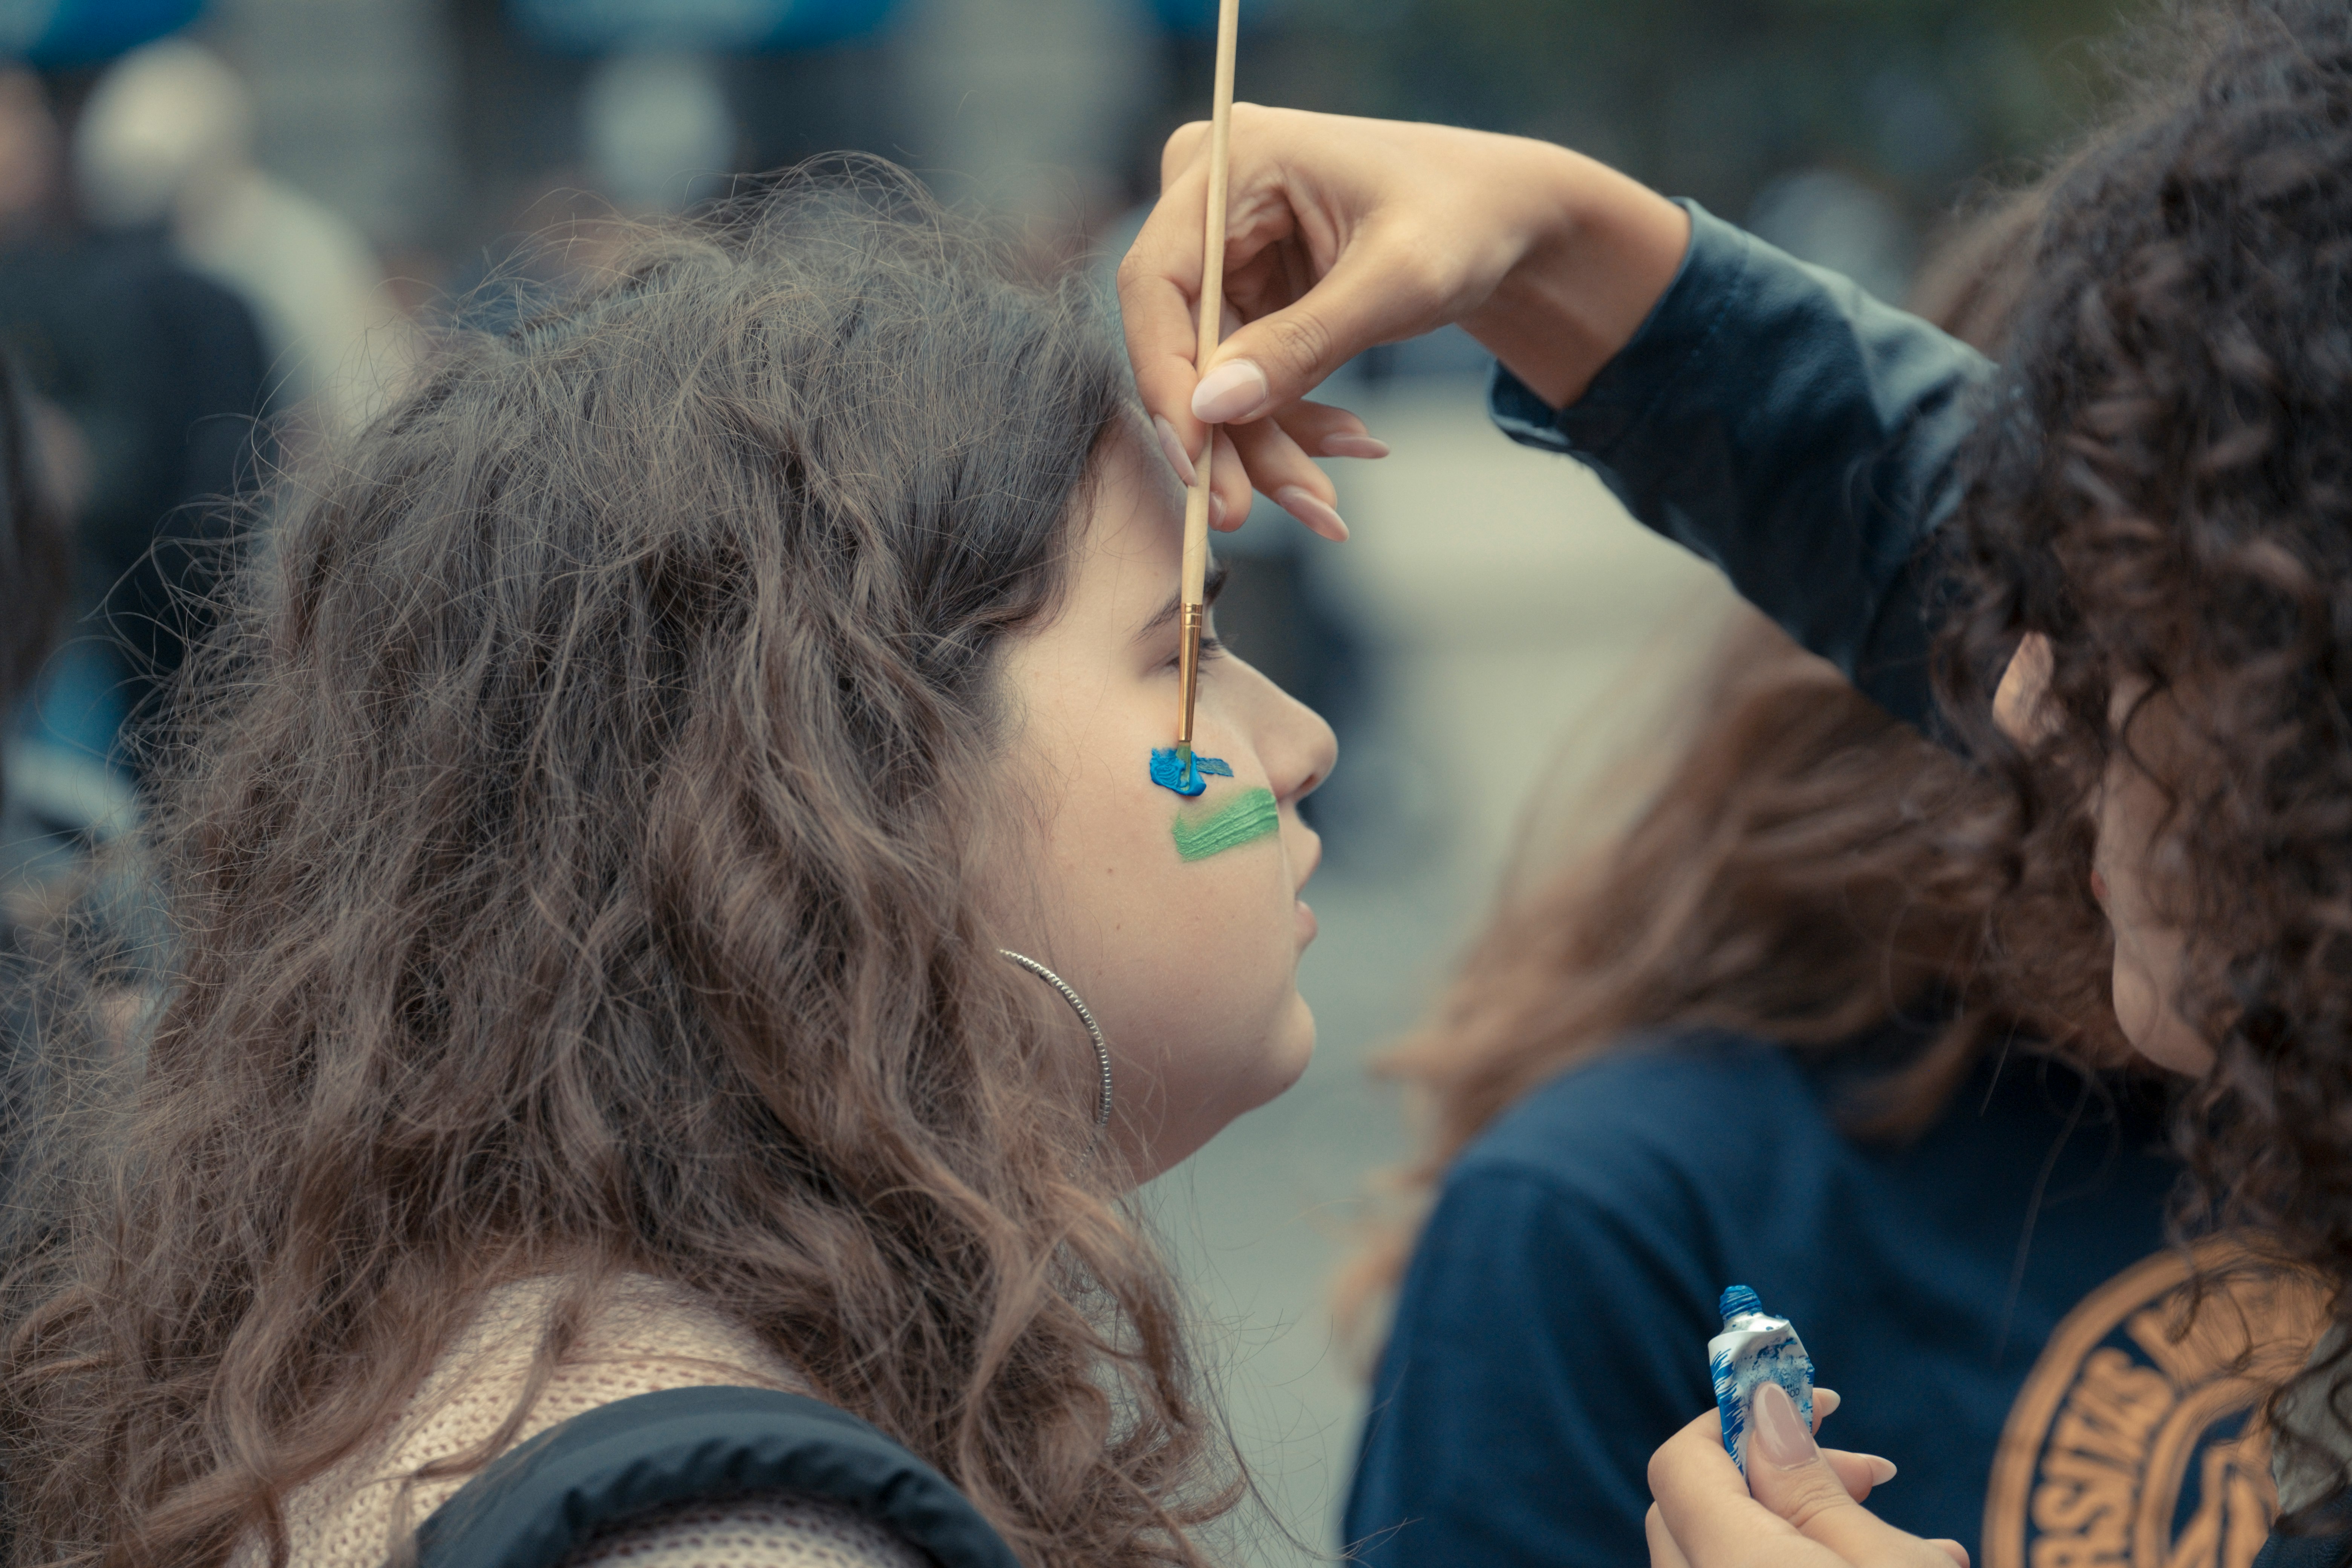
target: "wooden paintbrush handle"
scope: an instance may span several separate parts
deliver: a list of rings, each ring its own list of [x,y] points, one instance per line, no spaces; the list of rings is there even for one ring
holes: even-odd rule
[[[1239,0],[1220,0],[1217,47],[1213,101],[1211,155],[1205,206],[1202,282],[1195,367],[1204,370],[1221,338],[1232,116]],[[1192,735],[1206,571],[1215,432],[1213,426],[1195,462],[1195,479],[1187,495],[1179,597],[1182,611],[1180,679],[1179,746],[1189,752]]]
[[[1204,372],[1221,339],[1229,184],[1231,123],[1238,26],[1238,0],[1221,0],[1212,119],[1211,151],[1204,216],[1203,263],[1197,331],[1196,367]],[[1181,602],[1200,603],[1206,574],[1209,505],[1215,434],[1213,427],[1195,465],[1195,482],[1188,502]]]

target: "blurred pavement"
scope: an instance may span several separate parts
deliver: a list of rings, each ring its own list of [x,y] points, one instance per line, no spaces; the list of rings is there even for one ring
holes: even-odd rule
[[[1217,1355],[1233,1429],[1280,1521],[1305,1542],[1294,1547],[1271,1525],[1243,1523],[1243,1562],[1303,1565],[1332,1552],[1362,1406],[1360,1357],[1378,1350],[1340,1342],[1328,1308],[1332,1276],[1349,1253],[1374,1174],[1411,1153],[1401,1098],[1367,1070],[1381,1047],[1417,1022],[1517,857],[1530,798],[1577,800],[1603,771],[1631,768],[1626,795],[1656,732],[1659,700],[1706,647],[1730,595],[1714,571],[1638,528],[1582,468],[1509,444],[1486,422],[1480,383],[1416,376],[1357,406],[1395,454],[1379,464],[1335,464],[1354,539],[1314,558],[1378,647],[1385,672],[1375,745],[1357,744],[1339,768],[1387,770],[1370,824],[1350,811],[1338,830],[1376,834],[1379,843],[1338,845],[1333,868],[1307,889],[1322,931],[1302,966],[1301,985],[1321,1025],[1316,1062],[1290,1094],[1237,1123],[1150,1193]],[[1610,823],[1586,809],[1579,820],[1545,822],[1545,839],[1606,831]]]

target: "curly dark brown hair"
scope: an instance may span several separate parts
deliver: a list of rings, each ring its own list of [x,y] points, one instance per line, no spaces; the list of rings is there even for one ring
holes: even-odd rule
[[[775,1346],[827,1398],[873,1421],[953,1479],[1036,1568],[1199,1563],[1190,1529],[1232,1506],[1216,1422],[1199,1400],[1171,1279],[1089,1147],[1091,1099],[1064,1092],[1061,1004],[1001,958],[974,864],[979,847],[1023,826],[992,780],[1004,731],[994,650],[1055,606],[1102,448],[1136,429],[1129,371],[1080,285],[1033,286],[888,165],[853,162],[687,224],[632,232],[574,296],[508,334],[450,332],[409,393],[355,441],[287,477],[269,541],[231,584],[219,633],[185,678],[154,845],[183,953],[144,1061],[96,1078],[5,1218],[20,1231],[0,1390],[0,1447],[16,1562],[201,1566],[253,1544],[285,1561],[288,1494],[376,1439],[490,1288],[532,1274],[573,1281],[548,1321],[540,1377],[602,1279],[636,1270],[691,1289]]]
[[[2217,1061],[2186,1100],[2176,1138],[2193,1172],[2181,1222],[2258,1226],[2332,1285],[2345,1322],[2344,1283],[2352,1279],[2352,10],[2338,0],[2254,0],[2188,16],[2175,31],[2169,82],[2102,137],[2054,190],[2008,362],[1976,446],[1957,544],[1967,596],[1940,662],[1948,700],[2015,784],[2022,818],[2011,864],[2034,887],[2006,907],[2002,947],[2053,1002],[2095,1000],[2107,984],[2106,927],[2090,894],[2091,812],[2111,761],[2146,767],[2168,798],[2158,912],[2188,932],[2189,963],[2179,1009],[2216,1046]],[[1993,677],[2026,632],[2045,634],[2053,654],[2046,730],[2021,753],[1985,720]],[[2333,1398],[2336,1451],[2352,1426],[2352,1372],[2340,1350],[2305,1373],[2283,1395],[2298,1413],[2312,1392]],[[2111,721],[2111,696],[2142,690],[2162,699],[2160,723],[2146,698]],[[2337,1471],[2341,1462],[2297,1436],[2298,1418],[2280,1438]]]

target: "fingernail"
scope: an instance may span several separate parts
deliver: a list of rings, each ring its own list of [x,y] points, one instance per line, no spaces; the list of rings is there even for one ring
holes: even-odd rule
[[[1322,443],[1320,455],[1325,457],[1371,459],[1382,458],[1390,455],[1391,449],[1386,443],[1368,435],[1337,435],[1327,437]]]
[[[1213,369],[1198,383],[1192,404],[1194,416],[1207,424],[1224,424],[1254,415],[1265,406],[1270,396],[1270,383],[1262,369],[1253,361],[1239,358]]]
[[[1842,1405],[1842,1395],[1833,1389],[1817,1385],[1813,1392],[1813,1407],[1816,1426],[1836,1411]]]
[[[1301,486],[1285,486],[1274,492],[1272,499],[1292,515],[1318,534],[1338,541],[1346,541],[1350,530],[1335,510]]]
[[[1875,1455],[1864,1455],[1864,1458],[1867,1460],[1874,1487],[1885,1485],[1898,1474],[1897,1467],[1890,1460]]]
[[[1196,472],[1193,462],[1184,449],[1171,423],[1163,416],[1154,415],[1153,421],[1164,456],[1181,483],[1188,488],[1196,483]]]
[[[1210,524],[1213,529],[1223,530],[1228,510],[1227,506],[1222,496],[1212,491],[1209,500]]]
[[[1805,1428],[1789,1394],[1777,1383],[1766,1382],[1757,1388],[1750,1400],[1751,1426],[1758,1447],[1769,1461],[1780,1468],[1794,1468],[1811,1459],[1816,1451],[1812,1436]]]

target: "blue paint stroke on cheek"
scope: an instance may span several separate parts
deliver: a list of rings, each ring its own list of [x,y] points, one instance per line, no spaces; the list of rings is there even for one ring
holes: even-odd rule
[[[1185,797],[1199,796],[1207,788],[1203,775],[1233,777],[1232,768],[1223,760],[1194,752],[1189,771],[1175,748],[1157,748],[1150,752],[1150,775],[1152,783]]]

